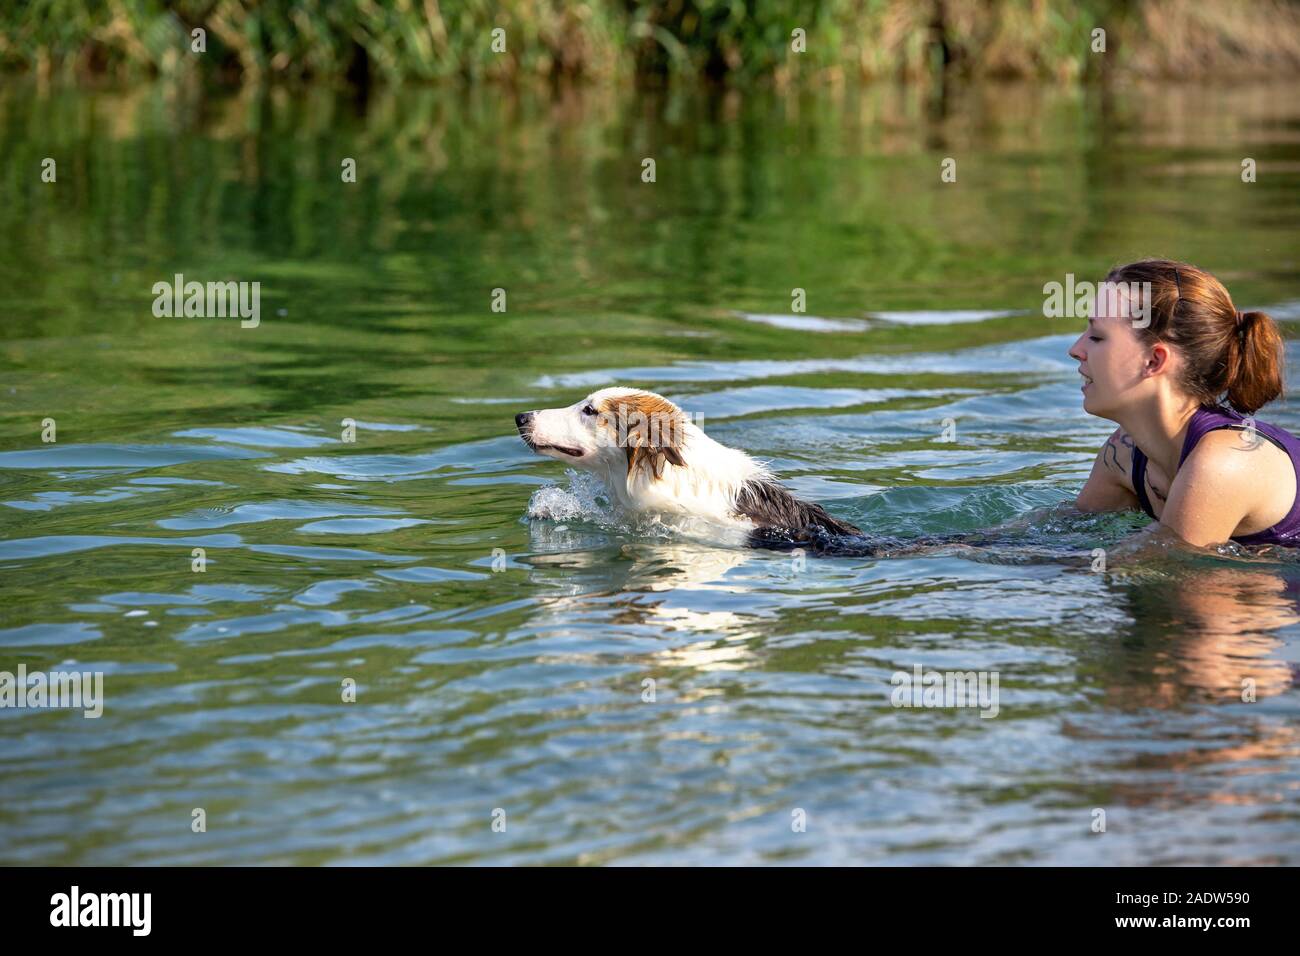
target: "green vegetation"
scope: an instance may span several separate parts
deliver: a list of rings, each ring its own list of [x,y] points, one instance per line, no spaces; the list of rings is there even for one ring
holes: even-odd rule
[[[652,76],[844,80],[858,78],[961,76],[1077,78],[1104,72],[1186,77],[1286,73],[1300,67],[1300,6],[1290,0],[875,0],[305,0],[266,2],[255,0],[14,0],[0,7],[0,68],[66,79],[195,76],[231,84],[273,78],[367,81],[512,80],[528,77],[578,77],[595,80]],[[1106,29],[1106,55],[1093,52],[1093,29]],[[205,52],[192,52],[191,33],[203,28]],[[805,51],[793,51],[795,30],[804,30]],[[504,50],[493,50],[493,30],[504,30]]]

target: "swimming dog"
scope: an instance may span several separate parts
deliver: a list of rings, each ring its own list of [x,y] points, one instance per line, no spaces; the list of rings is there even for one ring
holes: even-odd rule
[[[631,388],[613,387],[600,390],[567,407],[523,412],[514,417],[521,438],[533,452],[581,467],[601,479],[615,504],[626,511],[697,517],[751,530],[750,544],[772,547],[794,546],[810,539],[863,535],[859,528],[831,516],[821,506],[798,499],[778,482],[771,472],[742,451],[725,446],[708,437],[679,407],[656,393]]]

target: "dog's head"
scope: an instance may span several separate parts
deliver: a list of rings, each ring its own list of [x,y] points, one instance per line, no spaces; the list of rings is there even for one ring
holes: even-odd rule
[[[608,474],[625,465],[629,479],[641,468],[652,478],[659,478],[667,464],[685,468],[683,449],[687,417],[675,404],[654,393],[628,388],[615,387],[600,390],[567,407],[526,412],[516,415],[515,420],[523,441],[537,453],[568,462],[595,472]]]

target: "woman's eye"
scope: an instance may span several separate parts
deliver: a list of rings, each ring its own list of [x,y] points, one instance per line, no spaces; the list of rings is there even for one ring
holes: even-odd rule
[[[587,404],[581,411],[583,415],[593,416],[597,414],[596,410],[591,404]]]
[[[1090,341],[1097,342],[1103,341],[1102,340],[1102,339],[1098,337],[1094,336],[1089,336]]]

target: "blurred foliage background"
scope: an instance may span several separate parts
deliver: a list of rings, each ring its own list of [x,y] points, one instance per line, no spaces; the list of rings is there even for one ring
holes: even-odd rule
[[[191,76],[229,84],[283,78],[355,82],[462,79],[715,77],[742,82],[765,76],[779,83],[794,79],[929,78],[940,76],[1077,79],[1110,72],[1180,78],[1278,74],[1300,67],[1300,4],[1290,0],[444,0],[8,0],[0,6],[0,69],[54,78],[132,80],[146,75]],[[1106,30],[1106,55],[1094,53],[1093,29]],[[205,52],[191,52],[193,30],[205,30]],[[493,50],[493,30],[504,30],[505,51]],[[792,50],[795,30],[804,30],[806,50]]]

